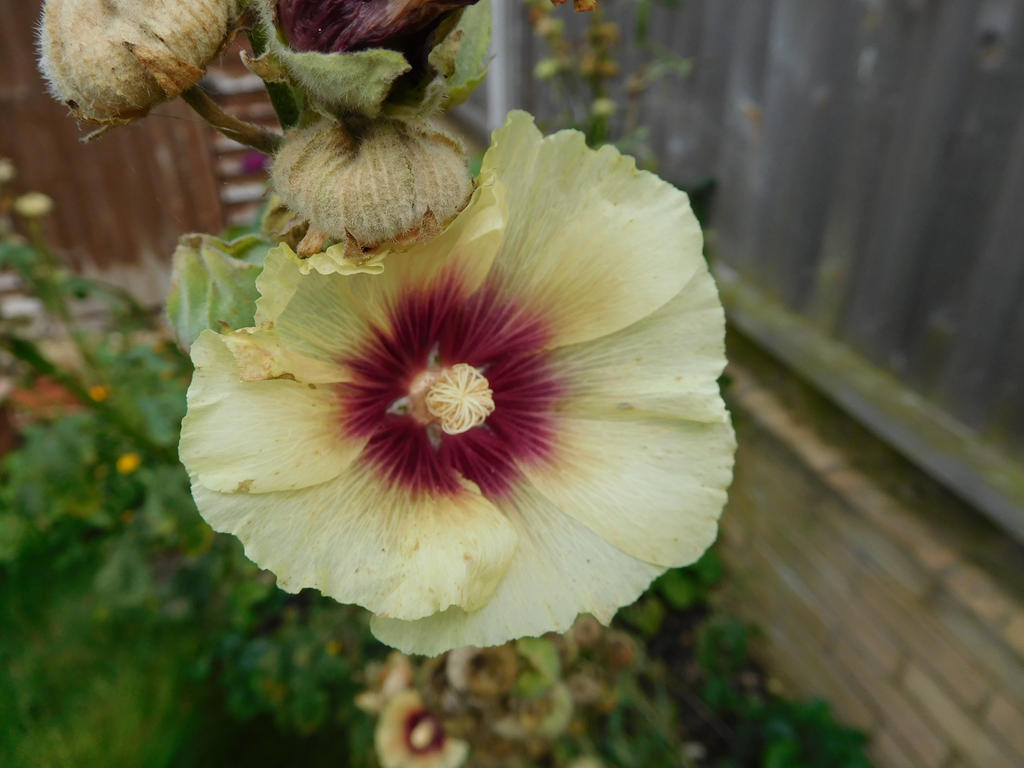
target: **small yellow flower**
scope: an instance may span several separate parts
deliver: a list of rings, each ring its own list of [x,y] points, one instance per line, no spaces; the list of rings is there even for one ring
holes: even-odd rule
[[[326,645],[325,649],[328,655],[332,656],[336,656],[340,654],[342,650],[342,645],[339,641],[335,640],[330,640]]]
[[[108,387],[100,385],[94,385],[89,388],[88,393],[91,399],[96,402],[103,402],[108,398],[110,391]]]
[[[617,106],[615,102],[609,98],[597,98],[591,105],[591,112],[594,117],[610,117],[615,113]]]
[[[117,459],[116,466],[117,471],[123,475],[127,475],[136,471],[141,464],[141,458],[139,454],[134,452],[130,452],[122,455]]]
[[[16,198],[14,202],[14,209],[17,214],[24,218],[41,218],[49,214],[53,208],[53,201],[50,197],[43,193],[37,192],[30,192]]]
[[[561,66],[558,60],[554,58],[547,58],[538,62],[534,69],[534,75],[537,79],[546,80],[553,78],[560,72]]]
[[[389,253],[380,274],[342,274],[333,263],[306,264],[284,244],[266,255],[254,327],[223,335],[206,330],[191,347],[195,369],[180,446],[199,510],[214,529],[239,535],[249,557],[277,575],[279,587],[293,592],[308,587],[372,610],[371,629],[379,639],[406,652],[434,655],[456,647],[498,645],[513,638],[569,629],[580,612],[606,623],[666,569],[694,562],[714,539],[732,468],[735,439],[716,381],[724,365],[724,314],[702,254],[702,235],[684,194],[609,147],[591,151],[578,131],[564,131],[544,139],[525,113],[513,113],[485,155],[478,187],[465,210],[438,237]]]

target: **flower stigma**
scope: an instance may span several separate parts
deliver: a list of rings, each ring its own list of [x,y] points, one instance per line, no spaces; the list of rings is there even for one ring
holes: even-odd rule
[[[464,362],[448,367],[439,367],[433,365],[414,378],[409,388],[409,394],[395,401],[388,409],[390,413],[407,414],[422,426],[439,425],[445,434],[458,435],[483,424],[495,409],[492,389],[487,379],[478,368]]]
[[[410,721],[410,726],[407,739],[411,751],[415,753],[421,753],[432,748],[437,749],[443,741],[444,734],[440,724],[435,717],[425,712],[414,714]]]
[[[486,378],[475,367],[461,363],[442,371],[439,377],[435,379],[427,391],[424,400],[426,409],[440,424],[446,434],[459,434],[482,424],[494,410],[493,392]]]

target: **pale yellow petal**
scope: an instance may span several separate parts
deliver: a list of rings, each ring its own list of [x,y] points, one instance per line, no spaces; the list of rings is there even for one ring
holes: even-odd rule
[[[557,349],[552,354],[552,368],[560,373],[566,399],[560,407],[561,413],[611,419],[658,415],[708,422],[722,422],[725,411],[717,380],[725,364],[725,319],[713,280],[706,270],[700,268],[677,296],[651,315],[611,335],[592,341]]]
[[[310,586],[342,602],[359,604],[380,615],[415,619],[456,605],[472,610],[488,601],[516,549],[516,533],[503,514],[469,485],[454,495],[413,497],[404,491],[385,487],[376,471],[357,461],[333,480],[296,491],[250,495],[217,493],[195,483],[192,492],[202,515],[216,530],[232,533],[242,541],[248,558],[276,574],[280,588],[294,592]]]
[[[339,360],[310,358],[298,353],[283,343],[278,331],[244,328],[223,336],[223,341],[234,357],[241,379],[248,382],[279,378],[289,378],[305,383],[338,383],[349,380],[349,372]]]
[[[379,273],[348,272],[323,255],[303,261],[284,243],[269,252],[257,284],[260,294],[255,318],[257,329],[275,331],[283,344],[296,354],[331,364],[357,355],[371,328],[388,331],[396,299],[405,292],[424,289],[446,279],[466,297],[476,291],[489,271],[501,239],[504,223],[504,209],[494,186],[488,185],[476,191],[469,206],[438,237],[403,250],[390,252],[380,264]]]
[[[367,338],[370,323],[381,324],[384,319],[378,307],[361,305],[360,289],[373,291],[372,283],[380,277],[366,274],[346,276],[331,273],[325,274],[308,270],[308,264],[296,256],[287,245],[282,244],[268,253],[257,286],[260,292],[255,319],[257,329],[276,332],[281,343],[293,353],[324,362],[338,362],[355,355]],[[379,316],[372,316],[375,309]]]
[[[558,508],[582,523],[615,546],[632,556],[663,566],[680,566],[694,562],[715,539],[718,518],[726,500],[726,490],[731,480],[735,441],[733,431],[723,408],[720,422],[706,422],[658,419],[632,421],[559,418],[555,431],[557,442],[552,459],[541,463],[524,463],[521,467],[529,481]]]
[[[481,170],[481,180],[501,187],[509,215],[506,231],[490,280],[549,321],[555,346],[595,339],[630,325],[668,302],[704,264],[701,232],[685,194],[652,174],[636,170],[634,161],[608,145],[596,151],[587,148],[582,133],[566,130],[543,139],[527,113],[511,112],[505,127],[495,133]]]
[[[407,742],[407,724],[408,720],[424,710],[421,696],[415,691],[409,690],[397,694],[386,706],[377,722],[374,733],[374,745],[381,768],[403,768],[409,764],[411,750]]]
[[[429,756],[428,760],[420,764],[415,768],[458,768],[466,763],[471,749],[467,741],[450,737],[446,737],[445,743],[441,750],[435,754]]]
[[[324,482],[338,476],[362,450],[363,442],[344,435],[333,387],[285,379],[242,382],[239,368],[223,337],[205,330],[192,346],[191,353],[196,369],[188,393],[188,412],[182,424],[180,455],[185,465],[208,489],[245,494],[299,488]]]
[[[519,546],[492,598],[480,610],[468,612],[455,607],[415,622],[373,617],[370,628],[381,641],[408,653],[436,655],[450,649],[470,645],[482,647],[500,644],[514,638],[539,635],[549,631],[566,631],[579,613],[588,612],[607,624],[619,608],[636,600],[663,568],[632,558],[560,511],[535,490],[521,486],[502,508],[519,535]]]

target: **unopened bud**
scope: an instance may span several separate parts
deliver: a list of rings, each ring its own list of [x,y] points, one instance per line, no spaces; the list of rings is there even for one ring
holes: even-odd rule
[[[579,67],[580,74],[585,77],[592,77],[597,73],[599,62],[595,53],[588,50],[581,55]]]
[[[602,97],[593,101],[591,105],[591,113],[594,117],[603,118],[609,117],[615,113],[617,107],[614,101],[610,98]]]
[[[47,0],[39,27],[40,66],[53,97],[70,107],[77,119],[104,124],[124,124],[145,115],[154,106],[177,96],[198,82],[208,62],[217,55],[230,33],[238,13],[238,0]]]
[[[561,68],[559,61],[553,58],[546,58],[539,61],[534,68],[534,75],[537,79],[544,80],[550,79],[556,76],[559,72]]]
[[[558,38],[563,37],[565,30],[565,25],[563,20],[553,18],[549,15],[542,18],[536,23],[535,31],[540,35],[547,38],[553,37]]]
[[[288,208],[309,220],[312,227],[341,242],[351,242],[365,251],[390,242],[409,243],[436,235],[465,205],[472,188],[463,144],[430,122],[410,123],[389,120],[355,121],[343,124],[325,118],[312,126],[289,133],[274,162],[271,177],[274,190]]]

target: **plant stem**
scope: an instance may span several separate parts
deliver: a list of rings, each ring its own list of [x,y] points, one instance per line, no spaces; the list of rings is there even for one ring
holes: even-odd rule
[[[75,346],[83,363],[97,380],[104,381],[104,370],[95,357],[83,331],[78,328],[64,294],[62,283],[65,279],[58,260],[47,244],[42,232],[41,222],[37,219],[30,219],[25,222],[32,242],[40,258],[41,268],[33,269],[22,275],[43,300],[45,305],[57,316],[64,330]]]
[[[300,114],[300,108],[297,95],[287,83],[263,81],[272,105],[283,128],[287,129],[295,126],[298,122]],[[258,57],[265,53],[268,47],[266,35],[255,13],[251,8],[246,10],[249,17],[247,31],[254,56]]]
[[[226,112],[217,105],[207,93],[196,85],[182,93],[182,98],[207,122],[227,137],[267,154],[275,154],[282,140],[280,135],[272,133],[257,125],[242,120]]]

